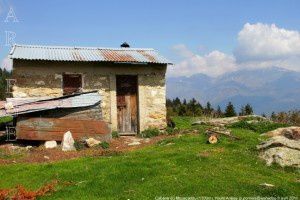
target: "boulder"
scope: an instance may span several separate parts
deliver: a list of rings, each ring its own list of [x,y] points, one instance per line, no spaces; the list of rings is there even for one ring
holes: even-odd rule
[[[88,147],[93,147],[100,144],[102,142],[93,138],[89,138],[85,140],[86,143]]]
[[[62,142],[62,150],[65,151],[69,151],[76,150],[74,144],[75,142],[70,131],[68,131],[64,134]]]
[[[283,136],[276,136],[266,141],[261,143],[261,144],[256,147],[260,150],[261,150],[274,147],[286,147],[292,149],[294,149],[300,151],[300,141],[292,140],[287,138]],[[300,155],[300,152],[299,153]]]
[[[267,121],[268,119],[264,117],[257,115],[248,115],[244,116],[229,117],[221,118],[215,118],[204,120],[197,121],[191,124],[194,125],[205,125],[220,126],[220,127],[224,126],[238,122],[242,120],[248,119],[252,119],[251,120],[247,120],[251,123],[262,121]]]
[[[289,139],[285,134],[284,135],[282,129],[267,134],[271,135],[275,135],[266,141],[257,146],[258,149],[261,150],[260,155],[260,157],[266,161],[267,165],[271,165],[272,163],[276,163],[283,167],[287,166],[294,167],[299,167],[300,169],[300,140]]]
[[[272,131],[270,131],[266,133],[262,134],[269,137],[280,136],[280,135],[290,139],[299,140],[300,138],[300,127],[294,126],[290,126],[292,127],[279,128]]]
[[[271,148],[267,149],[260,154],[260,157],[265,160],[267,165],[271,165],[272,163],[276,163],[283,167],[287,166],[294,167],[300,167],[300,151],[293,149],[292,149],[285,147],[273,147],[275,148]]]
[[[46,141],[45,144],[45,148],[48,149],[56,148],[57,146],[57,142],[55,141]]]

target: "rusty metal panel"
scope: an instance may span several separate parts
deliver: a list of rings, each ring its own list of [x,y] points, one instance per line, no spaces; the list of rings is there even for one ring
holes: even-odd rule
[[[111,131],[109,126],[106,122],[98,120],[81,120],[67,119],[45,118],[24,118],[18,117],[16,129],[17,139],[22,140],[40,140],[44,141],[51,140],[61,141],[65,132],[70,131],[72,135],[75,140],[80,140],[84,138],[91,137],[100,138],[107,137]]]
[[[96,61],[101,62],[121,62],[144,63],[171,64],[171,62],[162,56],[156,51],[154,49],[138,48],[107,48],[85,47],[79,47],[57,46],[49,46],[27,45],[14,45],[10,53],[10,58],[14,59],[37,60],[62,61],[88,61],[92,62]]]

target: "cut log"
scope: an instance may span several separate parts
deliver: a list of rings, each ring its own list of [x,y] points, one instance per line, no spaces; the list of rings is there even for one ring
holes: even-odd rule
[[[217,134],[210,134],[208,137],[208,141],[207,139],[208,143],[213,144],[217,143],[218,142],[218,138]]]

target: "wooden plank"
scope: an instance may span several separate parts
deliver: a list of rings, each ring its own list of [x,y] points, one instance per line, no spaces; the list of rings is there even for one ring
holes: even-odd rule
[[[109,127],[107,123],[103,121],[97,120],[81,120],[67,119],[45,118],[22,118],[17,121],[16,131],[17,135],[17,139],[28,140],[43,140],[41,141],[52,140],[61,141],[65,132],[71,131],[72,135],[74,139],[79,140],[85,137],[99,137],[107,135],[111,132]]]
[[[130,95],[126,95],[125,97],[126,105],[125,120],[125,132],[132,132],[131,127],[131,114]]]

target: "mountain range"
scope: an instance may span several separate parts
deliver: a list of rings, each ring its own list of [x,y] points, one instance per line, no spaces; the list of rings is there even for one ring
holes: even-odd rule
[[[255,114],[260,114],[264,113],[269,114],[272,112],[286,111],[300,108],[300,72],[291,71],[277,67],[270,67],[270,68],[246,70],[247,69],[228,73],[217,77],[211,77],[204,74],[196,74],[189,77],[182,76],[178,77],[167,77],[167,97],[172,99],[178,97],[181,99],[189,99],[194,98],[201,102],[204,106],[208,100],[215,108],[218,104],[224,109],[227,103],[230,101],[235,105],[237,111],[239,111],[241,106],[250,103],[254,109]]]

